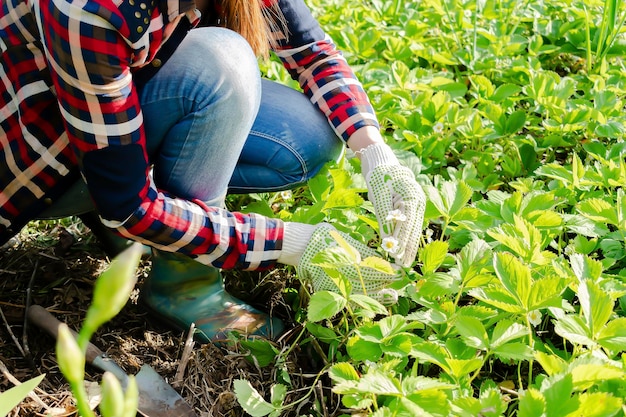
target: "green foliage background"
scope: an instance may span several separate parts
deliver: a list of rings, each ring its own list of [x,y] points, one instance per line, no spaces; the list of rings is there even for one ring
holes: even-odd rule
[[[309,4],[363,82],[382,123],[386,139],[404,164],[412,169],[428,197],[423,243],[414,267],[405,271],[398,303],[383,314],[375,304],[357,303],[349,295],[314,294],[301,317],[307,332],[298,343],[317,343],[326,355],[327,366],[319,376],[329,376],[334,392],[342,396],[343,413],[383,416],[624,416],[626,391],[626,160],[624,97],[626,92],[623,25],[626,7],[621,1],[461,0],[384,1],[310,0]],[[289,220],[311,222],[328,221],[357,238],[377,244],[376,224],[356,159],[348,158],[332,166],[292,194],[257,194],[244,208]],[[244,380],[236,384],[239,401],[252,415],[279,415],[293,407],[282,402],[290,382],[277,374],[277,395],[266,401]],[[294,85],[276,60],[262,68],[269,77]]]

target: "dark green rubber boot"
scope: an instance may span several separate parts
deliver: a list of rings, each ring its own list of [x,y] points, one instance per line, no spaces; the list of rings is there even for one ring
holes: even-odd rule
[[[257,335],[272,339],[280,335],[284,328],[282,321],[256,309],[229,294],[225,291],[221,274],[219,269],[202,264],[182,254],[166,252],[152,249],[152,267],[148,277],[141,290],[140,299],[155,315],[180,330],[188,330],[192,322],[197,330],[195,337],[198,341],[205,342],[225,339],[230,331],[236,331],[244,335]]]

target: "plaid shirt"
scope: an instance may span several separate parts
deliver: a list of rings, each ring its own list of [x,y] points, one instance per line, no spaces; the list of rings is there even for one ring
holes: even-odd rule
[[[0,15],[1,78],[0,93],[0,153],[0,244],[5,242],[61,195],[82,175],[104,223],[121,235],[165,250],[185,253],[204,263],[224,268],[262,269],[272,267],[282,248],[283,226],[282,221],[253,214],[242,214],[175,197],[156,187],[151,178],[141,111],[133,77],[139,69],[152,63],[156,53],[183,18],[193,26],[200,20],[192,0],[3,0]],[[373,111],[361,86],[343,58],[323,32],[302,0],[278,0],[288,23],[289,38],[279,40],[278,56],[312,101],[327,117],[338,134],[346,140],[359,127],[377,124]]]

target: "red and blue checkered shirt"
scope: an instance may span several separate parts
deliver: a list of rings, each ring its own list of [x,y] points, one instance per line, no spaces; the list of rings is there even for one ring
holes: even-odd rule
[[[121,235],[165,250],[185,253],[204,263],[224,268],[262,269],[274,266],[282,248],[283,222],[258,215],[238,213],[175,197],[156,187],[151,178],[142,115],[133,76],[139,70],[152,62],[157,52],[183,18],[193,27],[200,21],[193,0],[3,0],[0,15],[1,80],[0,95],[0,244],[5,242],[65,192],[82,175],[94,196],[116,193],[117,207],[107,207],[106,199],[93,198],[103,220]],[[328,118],[338,135],[347,140],[354,131],[366,125],[378,126],[374,113],[362,88],[344,59],[319,26],[302,0],[278,0],[288,25],[288,39],[282,39],[276,53],[310,99]]]

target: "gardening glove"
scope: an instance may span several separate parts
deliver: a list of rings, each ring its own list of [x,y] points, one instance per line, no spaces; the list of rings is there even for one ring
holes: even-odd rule
[[[325,290],[340,293],[339,288],[333,280],[322,268],[311,263],[314,256],[325,249],[340,246],[330,232],[337,232],[351,246],[359,252],[361,260],[371,257],[379,257],[376,251],[346,234],[339,232],[332,226],[326,223],[313,225],[291,222],[285,222],[283,248],[277,262],[295,266],[299,277],[310,282],[315,292]],[[398,273],[387,273],[365,266],[358,267],[364,282],[360,279],[356,266],[341,266],[337,269],[351,284],[352,292],[356,294],[365,294],[384,304],[391,304],[397,302],[397,291],[386,288],[392,283],[400,278]]]
[[[378,222],[382,246],[395,260],[398,265],[405,267],[410,267],[415,259],[422,230],[426,200],[424,192],[416,181],[413,173],[409,168],[402,166],[389,146],[383,143],[368,146],[356,153],[361,159],[362,173],[365,178],[368,189],[368,198],[372,202]]]

